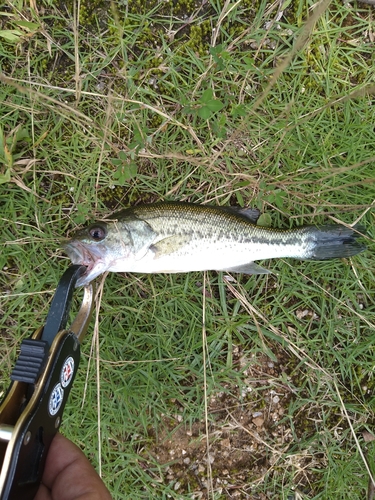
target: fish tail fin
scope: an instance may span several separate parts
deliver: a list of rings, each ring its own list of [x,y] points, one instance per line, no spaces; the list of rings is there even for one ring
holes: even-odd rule
[[[351,257],[365,250],[366,246],[357,239],[366,234],[364,226],[355,224],[352,228],[340,225],[327,225],[322,227],[311,228],[311,235],[315,243],[312,247],[311,252],[311,256],[309,256],[309,260],[325,260],[337,258]]]

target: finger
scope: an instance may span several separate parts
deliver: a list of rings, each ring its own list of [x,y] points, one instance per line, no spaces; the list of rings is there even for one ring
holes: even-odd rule
[[[81,500],[112,500],[109,492],[91,464],[79,448],[60,434],[57,434],[52,442],[47,458],[46,464],[42,480],[43,485],[49,490],[53,492],[52,498],[56,499],[73,500],[78,498]],[[39,496],[39,490],[35,500],[48,500],[48,496]],[[45,490],[41,489],[40,495],[45,494]]]
[[[34,499],[35,500],[53,500],[51,495],[50,491],[45,485],[41,484],[39,487],[37,494]]]

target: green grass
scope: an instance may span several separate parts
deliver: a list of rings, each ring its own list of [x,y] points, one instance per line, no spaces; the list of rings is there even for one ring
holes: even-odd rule
[[[271,216],[272,224],[280,227],[334,221],[363,223],[369,231],[368,251],[348,261],[310,262],[275,260],[266,264],[276,273],[269,276],[235,276],[232,282],[221,273],[175,275],[109,275],[105,282],[98,322],[99,340],[92,336],[94,320],[82,347],[82,362],[64,416],[62,431],[80,446],[101,473],[114,498],[198,498],[201,490],[206,498],[248,498],[365,499],[369,479],[364,460],[374,475],[374,442],[365,437],[374,430],[374,289],[373,240],[375,175],[373,7],[358,3],[331,2],[314,25],[304,24],[314,2],[287,2],[279,20],[277,3],[240,1],[232,4],[212,1],[201,6],[193,1],[112,3],[81,1],[78,24],[77,3],[37,2],[37,11],[22,0],[6,5],[0,16],[0,106],[0,199],[2,227],[0,270],[1,387],[4,391],[20,342],[44,322],[55,285],[69,263],[60,247],[61,238],[81,224],[129,204],[167,199],[226,205],[255,206]],[[260,411],[265,424],[258,428],[253,420]],[[213,463],[207,467],[206,433]]]

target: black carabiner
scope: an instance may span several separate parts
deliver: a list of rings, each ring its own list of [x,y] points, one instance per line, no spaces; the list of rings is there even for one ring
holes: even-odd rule
[[[12,381],[0,407],[0,500],[32,500],[38,490],[50,445],[61,424],[63,413],[80,362],[80,345],[87,330],[92,313],[94,301],[94,288],[92,283],[85,287],[81,307],[71,325],[66,329],[68,317],[77,280],[86,270],[86,266],[72,265],[65,272],[59,282],[48,313],[45,326],[37,329],[31,338],[22,340],[20,353],[10,377]]]
[[[86,266],[76,265],[71,265],[64,273],[59,282],[56,290],[48,313],[41,340],[47,341],[49,346],[51,346],[54,339],[59,331],[65,329],[67,322],[76,283],[80,276],[82,276],[86,270]]]

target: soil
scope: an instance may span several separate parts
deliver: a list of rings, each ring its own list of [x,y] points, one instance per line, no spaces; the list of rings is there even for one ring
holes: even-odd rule
[[[235,385],[227,385],[217,392],[208,402],[208,422],[203,420],[186,427],[177,404],[175,418],[165,422],[165,428],[156,436],[151,434],[153,445],[144,451],[144,455],[151,456],[161,465],[166,465],[166,474],[161,480],[168,483],[178,493],[190,493],[192,498],[202,499],[214,497],[261,500],[280,497],[269,490],[259,494],[251,491],[268,476],[283,469],[294,469],[293,480],[295,492],[311,490],[307,465],[311,466],[313,459],[315,467],[319,465],[316,457],[298,455],[291,453],[286,463],[285,455],[296,438],[296,430],[287,416],[290,402],[295,397],[292,380],[288,374],[289,356],[283,351],[279,352],[278,361],[273,361],[263,355],[253,359],[246,359],[242,356],[241,347],[236,347],[238,366],[245,378],[245,385],[241,388]],[[286,384],[280,383],[285,378]],[[288,498],[299,498],[293,495]]]

